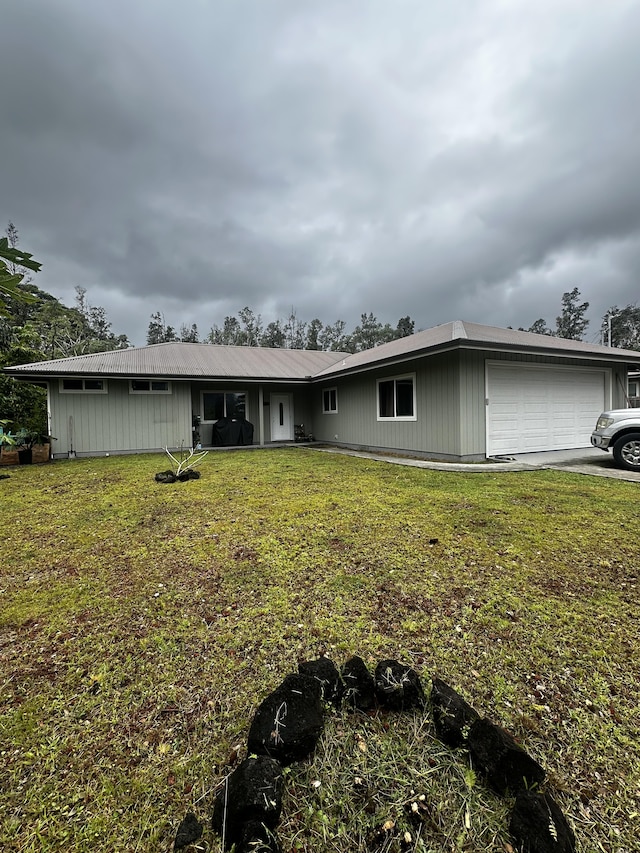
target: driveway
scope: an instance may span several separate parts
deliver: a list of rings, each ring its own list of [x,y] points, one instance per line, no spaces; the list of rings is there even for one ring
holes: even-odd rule
[[[542,453],[520,454],[513,457],[515,461],[537,468],[546,468],[569,471],[574,473],[606,477],[634,482],[640,482],[640,472],[633,472],[622,469],[615,466],[611,452],[604,452],[596,448],[592,447],[574,450],[552,451]]]
[[[304,446],[322,452],[343,454],[406,466],[446,471],[472,472],[507,471],[521,471],[547,469],[561,470],[580,474],[605,477],[634,482],[640,482],[640,472],[631,472],[615,467],[611,454],[592,447],[579,449],[520,454],[504,458],[504,461],[489,461],[482,463],[466,463],[444,462],[347,449],[338,447],[306,445]]]

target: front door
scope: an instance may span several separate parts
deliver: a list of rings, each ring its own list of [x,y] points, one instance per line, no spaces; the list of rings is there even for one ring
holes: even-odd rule
[[[293,428],[293,412],[292,399],[290,394],[271,394],[270,401],[271,427],[271,441],[283,441],[294,439]]]

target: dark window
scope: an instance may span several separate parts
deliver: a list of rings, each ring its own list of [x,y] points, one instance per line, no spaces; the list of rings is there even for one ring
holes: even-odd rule
[[[333,413],[337,412],[337,389],[334,388],[323,390],[323,413]]]
[[[234,419],[244,419],[246,414],[245,394],[241,393],[225,393],[225,399],[226,417]]]
[[[106,381],[102,379],[80,378],[64,378],[61,382],[61,391],[66,392],[81,392],[85,391],[90,392],[106,392]]]
[[[404,418],[411,419],[415,418],[414,401],[414,377],[404,377],[395,379],[378,381],[378,419],[399,419]]]
[[[170,383],[165,380],[151,380],[135,379],[130,381],[130,389],[132,393],[170,393]]]
[[[394,393],[395,385],[394,381],[381,381],[378,386],[379,390],[379,416],[382,418],[393,418],[395,413],[394,406]]]
[[[396,380],[396,417],[411,417],[414,413],[413,408],[414,404],[413,395],[413,380],[409,378]]]
[[[203,392],[203,421],[216,421],[224,417],[237,420],[246,418],[246,395],[243,393],[207,392]]]

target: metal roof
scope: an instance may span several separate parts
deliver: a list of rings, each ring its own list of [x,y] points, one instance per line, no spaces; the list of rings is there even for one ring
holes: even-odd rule
[[[365,370],[388,363],[402,362],[419,356],[433,354],[455,348],[467,348],[534,353],[571,358],[588,358],[640,366],[640,352],[621,349],[522,331],[482,325],[459,320],[437,326],[365,351],[349,355],[316,373],[314,379],[325,378]]]
[[[309,380],[313,374],[344,357],[344,353],[318,351],[217,345],[171,342],[121,350],[77,356],[10,367],[7,371],[16,376],[66,376],[71,375],[94,376],[151,377],[204,379],[208,378],[300,381]]]
[[[154,377],[170,378],[300,382],[325,379],[457,348],[469,348],[532,353],[576,359],[583,358],[622,363],[640,368],[640,352],[607,347],[583,342],[460,321],[452,321],[356,354],[320,351],[210,345],[174,342],[86,355],[9,367],[4,369],[9,374],[18,377],[41,379],[50,376]]]

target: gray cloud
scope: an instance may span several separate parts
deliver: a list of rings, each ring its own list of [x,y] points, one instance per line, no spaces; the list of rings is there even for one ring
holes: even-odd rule
[[[0,115],[0,215],[18,225],[23,244],[45,264],[37,284],[71,304],[76,284],[87,288],[90,303],[105,305],[116,330],[143,344],[150,314],[159,309],[172,324],[197,322],[202,331],[248,304],[268,321],[296,307],[299,318],[355,321],[368,310],[390,323],[409,313],[420,327],[457,318],[502,325],[528,325],[541,315],[553,324],[564,291],[577,286],[591,305],[591,337],[607,307],[639,300],[640,195],[637,191],[639,116],[635,104],[640,68],[640,9],[634,1],[585,6],[572,0],[537,6],[522,2],[388,3],[376,0],[349,3],[240,0],[187,0],[178,6],[162,0],[92,4],[75,0],[25,0],[3,10],[0,31]]]

